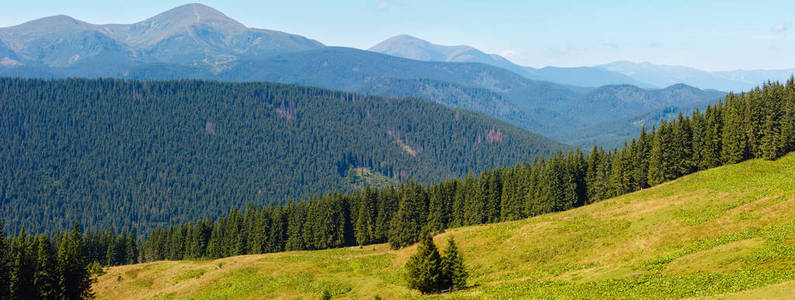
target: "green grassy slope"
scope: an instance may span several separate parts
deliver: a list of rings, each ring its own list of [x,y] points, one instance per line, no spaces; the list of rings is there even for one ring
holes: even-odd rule
[[[563,298],[677,298],[718,296],[722,298],[787,298],[795,287],[795,153],[775,161],[755,160],[701,172],[649,189],[568,211],[512,222],[453,229],[435,237],[442,248],[448,235],[455,236],[471,274],[470,288],[438,297],[465,298],[533,298],[553,296]],[[242,256],[202,261],[166,261],[109,268],[93,287],[99,299],[170,298],[224,299],[257,298],[317,298],[326,290],[338,298],[372,298],[377,295],[385,299],[420,297],[419,293],[405,288],[403,265],[415,247],[392,251],[385,244],[366,247]]]

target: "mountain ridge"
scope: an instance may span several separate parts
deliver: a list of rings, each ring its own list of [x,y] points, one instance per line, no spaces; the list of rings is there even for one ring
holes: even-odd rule
[[[256,57],[323,47],[322,43],[305,37],[272,30],[249,28],[219,11],[205,5],[193,3],[180,6],[132,24],[92,24],[64,15],[51,16],[0,29],[0,40],[23,58],[22,64],[42,64],[54,67],[71,67],[82,60],[92,58],[117,64],[119,69],[135,64],[161,62],[201,66],[206,66],[216,71],[225,64],[243,57]],[[88,49],[82,47],[85,42],[106,45],[111,49],[99,47]],[[49,49],[70,53],[66,55],[48,53]],[[102,56],[112,56],[111,60]]]
[[[470,46],[464,45],[449,46],[436,44],[407,34],[402,34],[387,39],[373,46],[367,50],[394,56],[425,61],[464,62],[473,62],[482,63],[506,69],[530,79],[580,86],[592,87],[610,84],[622,84],[627,83],[649,88],[654,86],[638,81],[619,73],[604,70],[600,68],[588,67],[565,68],[557,67],[534,68],[517,65],[499,54],[488,54]],[[588,78],[583,78],[582,73],[592,73]]]
[[[507,69],[530,79],[580,86],[596,87],[606,85],[629,84],[645,88],[663,88],[679,83],[683,83],[705,89],[740,92],[745,91],[761,84],[768,80],[786,80],[795,73],[795,69],[718,71],[712,72],[684,66],[655,64],[648,62],[634,62],[622,60],[600,65],[572,67],[563,67],[549,66],[538,68],[520,66],[497,54],[488,54],[470,46],[463,45],[453,46],[440,45],[409,35],[403,34],[386,39],[368,50],[395,56],[419,60],[432,61],[465,62],[479,62]],[[459,52],[477,53],[474,57],[456,56]]]
[[[743,70],[721,71],[712,72],[684,66],[656,64],[648,62],[615,61],[611,63],[595,66],[603,69],[623,74],[651,84],[665,86],[680,83],[685,83],[705,89],[739,92],[746,91],[767,81],[786,80],[795,73],[795,69],[757,70]]]

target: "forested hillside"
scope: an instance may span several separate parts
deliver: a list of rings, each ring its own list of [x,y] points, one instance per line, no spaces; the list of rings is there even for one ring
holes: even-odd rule
[[[483,115],[454,109],[417,99],[370,97],[321,89],[269,83],[226,83],[203,81],[46,80],[0,79],[0,212],[8,232],[15,232],[24,227],[31,232],[67,228],[73,220],[92,228],[131,228],[144,232],[156,226],[214,217],[249,203],[267,205],[288,199],[302,199],[329,191],[348,191],[366,181],[377,183],[413,180],[426,183],[495,167],[512,165],[524,159],[550,154],[563,145]]]
[[[593,148],[588,156],[579,150],[572,150],[565,154],[560,152],[548,159],[540,158],[531,163],[521,163],[512,168],[488,170],[475,177],[471,175],[426,185],[410,182],[397,188],[367,189],[360,193],[336,193],[282,206],[252,207],[243,212],[235,210],[228,215],[215,221],[203,220],[153,231],[141,248],[141,259],[148,260],[218,257],[290,250],[319,249],[387,242],[395,249],[415,243],[423,227],[439,232],[447,228],[521,219],[546,213],[566,210],[657,185],[697,171],[740,162],[752,158],[776,159],[795,149],[795,80],[791,79],[785,85],[772,83],[740,95],[729,94],[725,101],[695,112],[688,118],[681,116],[671,122],[662,120],[659,126],[627,143],[620,149],[608,150]]]

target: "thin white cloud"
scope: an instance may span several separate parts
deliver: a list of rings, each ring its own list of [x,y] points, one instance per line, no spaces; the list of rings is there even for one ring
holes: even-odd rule
[[[511,60],[516,59],[522,54],[518,51],[510,49],[509,49],[501,52],[500,55],[501,56]]]
[[[783,32],[788,30],[788,26],[784,22],[780,22],[772,27],[772,30],[776,32]]]

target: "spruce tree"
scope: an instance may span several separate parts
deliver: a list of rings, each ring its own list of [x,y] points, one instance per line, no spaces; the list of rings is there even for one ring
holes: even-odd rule
[[[136,236],[134,230],[129,232],[126,238],[126,246],[124,251],[126,260],[124,263],[127,264],[133,264],[138,262],[138,248]]]
[[[723,116],[722,144],[721,153],[723,163],[730,164],[736,163],[744,160],[747,156],[747,143],[745,127],[743,123],[743,115],[745,103],[741,97],[737,98],[730,94],[727,96],[726,111]]]
[[[777,159],[783,154],[787,143],[782,137],[781,131],[782,127],[781,121],[783,114],[783,107],[784,87],[780,85],[771,85],[765,91],[763,95],[763,109],[762,122],[760,130],[762,135],[759,148],[762,157],[769,160]]]
[[[690,158],[693,170],[699,170],[702,159],[702,150],[704,147],[704,142],[706,127],[704,118],[699,109],[692,113],[690,117],[692,130],[691,152],[691,156]]]
[[[287,239],[285,243],[285,250],[298,250],[311,249],[313,245],[304,245],[304,227],[307,219],[305,214],[307,213],[303,206],[297,206],[290,202],[289,201],[286,207],[288,212]],[[313,226],[309,226],[310,229]]]
[[[681,176],[689,174],[693,171],[692,152],[692,140],[693,140],[691,124],[689,119],[684,118],[683,114],[680,112],[677,120],[674,124],[672,135],[672,149],[673,154],[671,158],[671,179],[677,178]]]
[[[118,258],[120,254],[118,251],[117,242],[115,234],[113,228],[110,228],[107,236],[106,237],[106,260],[105,265],[112,266],[118,264]]]
[[[382,242],[386,241],[389,234],[389,230],[393,216],[398,209],[398,199],[396,191],[392,185],[378,192],[377,217],[375,227],[374,242]]]
[[[420,184],[411,182],[401,188],[401,196],[398,211],[393,219],[390,227],[389,242],[391,247],[395,249],[409,245],[417,241],[419,237],[423,223],[426,218],[427,195]]]
[[[668,132],[668,126],[667,124],[663,119],[658,130],[654,131],[649,159],[648,180],[648,184],[652,186],[659,184],[665,181],[667,177],[668,166],[670,163],[670,155],[668,155],[670,144],[667,140]]]
[[[487,206],[490,197],[488,185],[489,179],[488,180],[489,174],[484,171],[478,178],[474,178],[474,183],[472,187],[473,192],[465,195],[464,221],[466,225],[483,224],[487,219],[487,215],[489,212]]]
[[[466,282],[468,277],[468,273],[463,263],[463,258],[459,252],[456,244],[452,236],[448,239],[448,246],[442,259],[442,288],[460,289],[466,287]]]
[[[221,244],[222,243],[219,225],[220,224],[216,223],[211,232],[210,238],[209,238],[207,246],[206,255],[211,258],[218,258],[223,257],[222,249]]]
[[[485,210],[486,216],[486,222],[499,222],[501,215],[501,208],[500,204],[501,200],[501,193],[503,182],[502,183],[501,172],[494,170],[486,171],[488,175],[486,179],[486,187],[488,191],[485,196],[486,197],[485,202],[486,206]]]
[[[503,186],[500,197],[500,214],[501,212],[500,220],[505,221],[516,220],[522,218],[522,203],[521,199],[518,195],[517,190],[518,190],[517,167],[506,171],[503,176]]]
[[[455,194],[452,207],[452,227],[462,226],[467,225],[467,216],[469,215],[467,212],[469,200],[473,196],[475,189],[475,180],[472,173],[468,173],[461,181]]]
[[[272,224],[269,236],[269,248],[268,246],[270,252],[278,252],[284,250],[284,243],[286,228],[286,217],[284,214],[284,208],[280,205],[273,210],[271,225]],[[208,252],[210,251],[210,247],[208,244]]]
[[[761,147],[762,143],[764,117],[763,110],[767,103],[765,97],[773,88],[772,84],[766,83],[763,89],[756,87],[739,100],[745,103],[744,107],[745,111],[741,112],[744,135],[746,139],[746,156],[742,159],[751,158],[761,158],[763,155]]]
[[[405,266],[407,272],[406,277],[409,288],[416,289],[425,294],[438,291],[442,288],[442,260],[436,246],[430,233],[424,230],[420,239],[420,242],[414,255],[411,256]]]
[[[36,271],[34,277],[34,283],[38,291],[38,299],[60,299],[60,288],[58,282],[58,268],[54,249],[51,244],[49,238],[43,234],[39,236],[37,244]]]
[[[4,233],[2,220],[0,220],[0,299],[9,299],[11,296],[10,292],[11,270],[11,260],[10,255],[11,253],[9,245]]]
[[[91,290],[91,281],[87,266],[83,258],[83,241],[81,231],[79,226],[76,222],[72,231],[68,234],[64,235],[60,246],[58,250],[58,263],[60,267],[59,278],[59,283],[63,299],[68,299],[72,300],[93,298],[93,293]]]
[[[360,198],[355,226],[355,237],[358,244],[363,245],[371,243],[374,241],[375,233],[376,210],[377,200],[377,193],[369,186],[367,186]]]
[[[11,296],[16,299],[31,299],[36,298],[38,294],[34,280],[36,265],[33,241],[26,235],[24,227],[15,240],[14,249],[13,265],[10,283]]]
[[[714,107],[708,107],[705,113],[705,129],[703,142],[703,146],[701,150],[701,159],[699,162],[699,169],[703,170],[715,167],[720,166],[722,162],[721,154],[722,150],[721,145],[722,141],[723,119],[721,116],[722,106],[723,108],[721,101]]]

